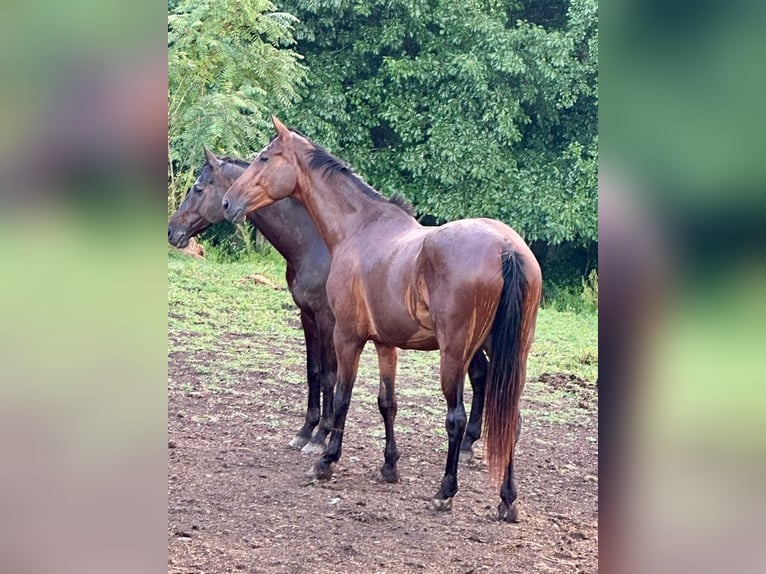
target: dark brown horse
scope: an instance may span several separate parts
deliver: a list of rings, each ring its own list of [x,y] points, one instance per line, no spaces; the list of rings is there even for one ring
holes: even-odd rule
[[[337,370],[333,342],[334,318],[328,303],[325,286],[330,264],[329,252],[303,205],[292,199],[287,199],[247,217],[286,260],[286,276],[288,287],[300,312],[306,347],[307,366],[308,400],[305,423],[290,442],[291,448],[303,448],[303,452],[322,453],[332,422],[332,400]],[[168,240],[174,246],[183,248],[189,243],[189,239],[216,223],[224,220],[222,197],[231,184],[241,175],[249,163],[229,158],[219,158],[205,149],[206,164],[181,205],[168,223]],[[320,388],[323,397],[320,423]],[[312,438],[312,432],[319,422],[319,428]]]
[[[308,406],[304,425],[290,442],[290,446],[308,453],[321,453],[332,424],[332,399],[337,369],[332,340],[335,321],[328,302],[325,286],[330,267],[329,252],[306,209],[296,200],[288,198],[260,211],[248,214],[248,218],[287,261],[287,285],[301,313],[307,356]],[[224,219],[222,204],[223,195],[249,164],[243,161],[226,157],[218,158],[206,149],[205,154],[206,162],[183,202],[168,224],[168,241],[176,247],[185,247],[191,238]],[[486,378],[488,363],[483,353],[479,352],[472,362],[469,374],[474,392],[470,418],[465,438],[461,446],[461,459],[472,458],[472,445],[480,437],[484,398],[484,382]],[[322,392],[322,407],[320,423],[320,387]],[[319,422],[319,428],[312,438],[312,432]]]
[[[526,364],[533,337],[542,284],[539,265],[524,240],[504,223],[488,219],[459,220],[436,228],[423,227],[397,202],[389,201],[368,186],[335,157],[273,118],[277,135],[225,194],[222,207],[228,220],[241,221],[247,214],[291,196],[305,205],[330,250],[332,260],[327,285],[328,298],[336,319],[334,341],[338,363],[333,429],[327,449],[311,470],[318,478],[328,478],[341,455],[343,431],[361,352],[367,340],[374,340],[381,370],[378,402],[386,430],[385,462],[381,470],[383,477],[394,482],[398,476],[394,423],[397,407],[394,388],[398,348],[439,350],[441,387],[447,403],[446,427],[450,439],[445,472],[440,488],[432,500],[434,509],[449,509],[457,489],[459,450],[466,426],[462,384],[470,365],[484,348],[490,356],[486,393],[486,453],[492,482],[502,482],[498,515],[501,520],[516,521],[518,517],[513,471],[513,454],[520,426],[519,403],[526,376]]]

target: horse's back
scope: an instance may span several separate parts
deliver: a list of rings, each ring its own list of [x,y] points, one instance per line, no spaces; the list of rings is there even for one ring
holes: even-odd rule
[[[343,320],[338,322],[353,328],[358,336],[403,348],[434,349],[437,344],[436,326],[440,320],[445,325],[445,317],[450,316],[458,323],[465,323],[468,319],[462,316],[478,308],[488,317],[493,316],[503,286],[502,255],[510,250],[535,259],[524,242],[511,228],[500,222],[487,219],[465,219],[430,228],[417,225],[398,231],[381,227],[342,246],[334,253],[328,287],[333,311]]]
[[[490,224],[491,220],[473,219],[464,219],[451,222],[435,228],[423,239],[422,258],[426,259],[439,270],[446,273],[450,268],[457,272],[468,267],[474,267],[481,261],[488,260],[495,261],[502,252],[508,249],[509,243],[508,237],[501,228]]]

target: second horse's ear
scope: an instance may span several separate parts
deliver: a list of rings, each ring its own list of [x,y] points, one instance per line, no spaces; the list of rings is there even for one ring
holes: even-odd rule
[[[207,164],[216,169],[218,168],[218,158],[208,149],[204,146],[204,153]]]

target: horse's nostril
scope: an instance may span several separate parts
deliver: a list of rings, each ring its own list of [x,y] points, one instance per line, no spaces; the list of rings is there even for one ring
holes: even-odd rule
[[[222,206],[224,210],[228,210],[230,204],[229,203],[228,199],[224,199],[222,205]]]
[[[168,228],[168,237],[170,240],[172,233],[172,232],[170,228]]]

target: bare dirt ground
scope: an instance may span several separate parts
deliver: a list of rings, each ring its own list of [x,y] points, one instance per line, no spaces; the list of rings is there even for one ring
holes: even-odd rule
[[[311,483],[304,475],[316,458],[290,449],[286,446],[301,423],[305,398],[302,370],[298,363],[289,367],[289,382],[274,384],[273,374],[285,353],[303,354],[299,345],[289,350],[263,339],[258,345],[269,348],[275,361],[258,372],[241,373],[235,387],[211,391],[200,384],[199,364],[216,369],[216,356],[204,353],[171,352],[169,357],[168,426],[168,531],[168,573],[225,573],[229,572],[304,573],[512,572],[516,573],[597,572],[597,457],[596,402],[594,386],[567,374],[545,374],[536,380],[559,397],[558,403],[538,402],[528,393],[523,403],[524,425],[516,456],[516,475],[521,523],[511,525],[495,521],[498,494],[489,484],[481,441],[476,445],[474,462],[460,465],[458,493],[450,513],[436,513],[427,507],[440,482],[445,461],[444,402],[435,395],[400,395],[397,425],[401,482],[389,485],[376,480],[383,457],[383,425],[375,403],[377,380],[358,380],[347,422],[343,456],[331,481]],[[398,389],[429,385],[438,388],[438,380],[417,381],[405,372],[397,380]],[[576,421],[550,420],[556,410],[579,412]]]

